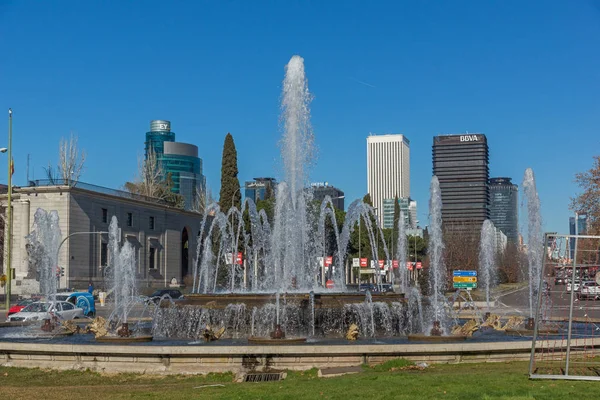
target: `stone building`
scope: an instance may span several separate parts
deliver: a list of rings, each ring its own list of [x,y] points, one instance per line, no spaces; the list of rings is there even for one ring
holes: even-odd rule
[[[129,241],[135,248],[139,287],[167,287],[173,278],[182,284],[188,275],[193,275],[193,265],[202,218],[201,214],[171,207],[158,201],[126,192],[104,188],[79,182],[76,186],[58,185],[37,181],[34,186],[14,188],[12,200],[13,212],[12,263],[15,275],[12,285],[13,294],[38,293],[39,285],[35,279],[35,268],[29,265],[26,245],[36,210],[41,207],[47,211],[57,210],[60,220],[59,224],[63,240],[67,238],[59,250],[58,267],[65,270],[59,281],[60,288],[86,289],[91,279],[97,289],[104,286],[104,271],[108,261],[108,227],[113,215],[117,217],[121,231],[121,241]],[[7,200],[6,194],[0,194],[0,204],[5,207]],[[7,271],[7,266],[3,265],[3,271]]]

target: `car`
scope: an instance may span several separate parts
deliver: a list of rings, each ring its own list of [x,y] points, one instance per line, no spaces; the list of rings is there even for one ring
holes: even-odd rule
[[[11,306],[7,314],[7,317],[11,315],[19,312],[23,309],[28,305],[36,301],[36,299],[32,298],[28,298],[26,299],[22,299],[18,301],[16,305]]]
[[[83,309],[84,315],[90,317],[95,317],[96,311],[94,297],[91,293],[87,292],[68,292],[66,293],[59,293],[55,296],[57,301],[65,301],[69,302],[78,307]]]
[[[182,299],[183,299],[183,295],[180,290],[174,289],[159,289],[161,290],[157,290],[150,295],[148,300],[151,301],[155,303],[159,303],[162,298],[167,298],[167,297],[173,300]]]
[[[596,299],[600,297],[600,285],[593,281],[586,281],[588,282],[583,282],[577,295],[579,299],[587,299],[591,298]]]
[[[38,301],[30,304],[19,312],[11,315],[8,319],[9,322],[19,322],[40,321],[46,319],[50,319],[54,316],[60,319],[66,320],[70,320],[84,317],[83,309],[76,306],[69,302],[63,301]]]
[[[582,282],[579,280],[575,280],[573,291],[575,292],[579,292]],[[569,292],[571,291],[571,281],[568,281],[567,284],[566,291]],[[596,283],[593,281],[583,281],[584,285],[586,283]]]

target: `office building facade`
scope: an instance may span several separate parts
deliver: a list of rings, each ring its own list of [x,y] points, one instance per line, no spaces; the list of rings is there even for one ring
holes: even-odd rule
[[[332,200],[333,206],[341,210],[344,210],[344,198],[345,196],[343,191],[331,185],[327,182],[321,182],[317,183],[311,183],[311,189],[313,193],[313,199],[322,202],[328,195]]]
[[[267,177],[260,177],[250,181],[246,181],[244,187],[244,194],[245,198],[250,199],[256,204],[259,200],[263,200],[267,197],[269,192],[274,196],[276,188],[277,182],[275,178]]]
[[[396,197],[403,198],[410,198],[410,142],[403,134],[386,134],[384,135],[371,135],[367,137],[367,190],[370,195],[373,205],[376,209],[380,225],[384,223],[384,199],[392,199]]]
[[[409,198],[398,198],[398,202],[400,206],[400,210],[403,214],[404,220],[404,227],[407,229],[417,229],[417,223],[416,219],[417,211],[417,202]],[[388,229],[394,227],[394,199],[383,199],[383,228]]]
[[[173,184],[171,190],[183,196],[185,209],[192,209],[201,196],[205,193],[206,182],[205,177],[202,172],[202,161],[198,156],[198,147],[194,145],[175,141],[175,132],[171,132],[171,125],[170,121],[162,120],[153,120],[150,124],[150,131],[146,133],[145,150],[146,161],[152,151],[156,156],[157,162],[161,166],[165,179],[170,176]]]
[[[587,232],[587,218],[588,218],[586,214],[576,214],[576,217],[569,217],[569,235],[585,235]],[[575,238],[570,238],[569,247],[570,245],[570,254],[569,258],[573,259],[572,258],[575,253]]]
[[[439,179],[442,201],[442,218],[445,229],[473,231],[474,228],[478,232],[484,220],[490,218],[489,207],[489,190],[488,186],[489,174],[489,153],[486,136],[482,134],[458,134],[454,135],[442,135],[434,137],[432,153],[433,157],[433,173]]]
[[[518,244],[518,185],[512,183],[511,178],[505,177],[499,177],[497,178],[490,178],[489,182],[490,202],[490,218],[496,228],[500,229],[506,236],[508,241]]]

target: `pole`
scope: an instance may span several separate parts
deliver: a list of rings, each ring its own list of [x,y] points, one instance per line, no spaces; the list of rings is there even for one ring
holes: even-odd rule
[[[12,266],[11,262],[12,244],[12,206],[11,202],[12,192],[12,117],[12,109],[9,108],[8,112],[9,116],[8,141],[8,175],[7,182],[8,186],[7,195],[7,240],[5,241],[7,248],[7,258],[6,262],[7,268],[7,276],[5,296],[5,305],[7,313],[10,308],[10,302],[12,278]]]
[[[361,215],[359,217],[359,267],[357,277],[357,291],[360,292],[361,276],[361,268],[360,264],[361,256],[361,228],[362,212]]]

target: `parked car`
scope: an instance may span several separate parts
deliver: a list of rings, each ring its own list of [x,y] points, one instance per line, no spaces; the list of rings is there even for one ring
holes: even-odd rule
[[[180,290],[174,289],[160,289],[162,290],[157,290],[147,297],[149,297],[149,301],[151,301],[155,303],[158,303],[163,296],[165,297],[169,296],[171,300],[183,299],[183,295]]]
[[[573,284],[574,290],[573,288],[574,292],[579,292],[582,282],[579,280],[575,280],[575,283]],[[567,292],[570,292],[571,290],[571,282],[569,281],[566,288]],[[595,282],[593,281],[583,281],[583,284],[590,283],[595,284]]]
[[[18,301],[15,305],[11,306],[7,314],[7,317],[11,315],[19,312],[29,305],[36,301],[36,299],[30,298],[26,299],[22,299]]]
[[[582,283],[578,296],[579,299],[590,299],[588,298],[598,299],[600,296],[600,286],[596,282],[592,281],[587,281]]]
[[[360,292],[365,292],[368,290],[372,293],[383,293],[392,292],[394,291],[392,285],[388,283],[381,284],[381,289],[378,284],[374,284],[368,283],[370,284],[360,284]]]
[[[66,301],[71,303],[77,307],[82,308],[85,316],[94,317],[96,312],[94,297],[91,293],[87,292],[72,292],[68,293],[60,293],[56,295],[56,301]]]
[[[41,301],[32,303],[19,312],[11,315],[8,319],[9,322],[24,321],[35,321],[49,319],[55,316],[60,319],[66,320],[70,320],[84,317],[83,309],[76,306],[69,302],[64,301],[44,302]]]

